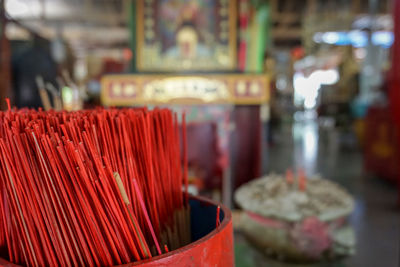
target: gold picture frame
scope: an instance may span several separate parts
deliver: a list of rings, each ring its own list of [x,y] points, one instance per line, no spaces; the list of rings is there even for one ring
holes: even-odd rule
[[[267,75],[247,74],[199,74],[181,75],[159,74],[131,74],[127,75],[106,75],[101,78],[101,101],[103,106],[125,106],[148,105],[222,105],[226,104],[231,105],[260,105],[268,103],[270,98],[270,80]]]
[[[136,0],[137,17],[136,30],[137,34],[136,57],[138,70],[144,72],[194,72],[227,71],[236,69],[237,64],[236,55],[237,48],[236,31],[237,10],[236,0],[194,0],[190,1],[180,0]]]

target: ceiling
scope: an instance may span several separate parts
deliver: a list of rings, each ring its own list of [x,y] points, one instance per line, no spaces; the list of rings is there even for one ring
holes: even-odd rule
[[[48,39],[52,39],[58,36],[68,40],[73,47],[80,47],[85,46],[86,48],[101,47],[127,46],[130,38],[127,28],[128,13],[130,0],[6,0],[6,10],[11,19],[16,21],[18,25],[11,23],[7,30],[10,38],[20,38],[27,35],[26,29]]]
[[[74,23],[83,23],[81,22],[100,24],[125,24],[124,10],[126,10],[130,0],[6,0],[6,9],[10,16],[19,20],[30,21],[45,20],[49,23],[53,22]]]
[[[128,46],[130,37],[127,28],[129,5],[137,0],[6,0],[6,9],[9,15],[27,28],[37,32],[47,38],[53,38],[62,32],[62,36],[70,41],[73,45],[90,47],[105,46]],[[337,0],[268,0],[271,6],[272,28],[273,39],[276,45],[290,46],[297,45],[301,43],[303,33],[302,28],[304,21],[304,15],[314,14],[323,16],[341,13],[353,15],[367,13],[369,0],[353,0],[349,1]],[[390,13],[390,0],[377,0],[377,13]],[[15,27],[8,31],[17,36],[22,34]]]

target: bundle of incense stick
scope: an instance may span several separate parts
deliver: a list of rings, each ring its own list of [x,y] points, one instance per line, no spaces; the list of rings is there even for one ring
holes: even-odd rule
[[[141,260],[173,250],[190,242],[190,224],[187,185],[187,163],[181,164],[180,134],[176,115],[166,109],[100,109],[69,112],[22,110],[14,110],[0,112],[0,251],[13,263],[29,266],[109,266]],[[183,159],[187,161],[186,142],[183,138]],[[186,136],[184,121],[181,135]]]

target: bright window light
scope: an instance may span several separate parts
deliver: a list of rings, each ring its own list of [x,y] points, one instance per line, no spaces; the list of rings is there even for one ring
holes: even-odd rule
[[[338,45],[351,45],[356,48],[366,47],[368,43],[368,37],[367,32],[359,30],[353,30],[349,32],[327,32],[323,33],[319,32],[315,33],[313,37],[314,42],[319,43],[324,43]],[[394,41],[394,36],[393,32],[389,31],[378,31],[373,33],[372,34],[372,43],[377,46],[381,46],[385,48],[391,47]]]
[[[305,109],[311,109],[315,108],[321,85],[333,85],[339,81],[339,73],[337,69],[329,69],[327,70],[317,70],[307,77],[304,77],[303,73],[299,72],[296,72],[293,77],[293,84],[295,92],[295,102],[299,103],[303,102]]]
[[[322,39],[323,42],[329,44],[334,44],[339,41],[339,37],[340,38],[338,33],[336,32],[327,32],[323,34]]]
[[[317,70],[312,73],[309,78],[315,80],[316,83],[320,85],[324,84],[325,85],[332,85],[338,82],[339,78],[339,74],[337,70],[335,69],[330,69],[328,70]]]
[[[368,42],[368,38],[366,32],[356,30],[348,32],[348,35],[352,45],[357,48],[366,46]]]
[[[323,33],[319,32],[318,32],[314,34],[313,38],[314,42],[318,43],[322,43],[323,41]]]
[[[28,12],[29,14],[29,8],[27,4],[22,2],[18,0],[11,0],[7,1],[6,2],[6,7],[7,13],[11,15],[12,16],[22,16],[27,14]]]
[[[392,32],[384,31],[376,31],[378,32],[374,32],[372,36],[372,43],[375,45],[377,45],[385,47],[389,47],[393,44],[394,40],[394,35]]]

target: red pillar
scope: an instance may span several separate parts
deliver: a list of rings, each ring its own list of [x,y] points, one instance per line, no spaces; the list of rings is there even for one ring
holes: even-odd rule
[[[6,28],[7,20],[5,13],[5,0],[0,0],[0,59],[0,109],[7,109],[6,102],[3,100],[7,97],[10,97],[11,93],[11,53],[9,40],[7,38],[5,32]]]
[[[390,101],[390,106],[391,110],[397,129],[400,129],[400,0],[394,0],[393,16],[394,24],[394,43],[392,47],[392,66],[390,74],[390,95],[389,93]],[[398,180],[399,204],[400,202],[400,173],[398,173]],[[400,134],[399,137],[400,140]]]

